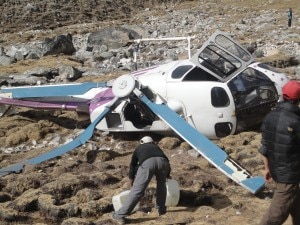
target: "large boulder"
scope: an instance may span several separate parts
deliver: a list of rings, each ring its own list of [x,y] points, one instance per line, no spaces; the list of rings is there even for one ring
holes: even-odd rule
[[[108,27],[103,29],[96,32],[90,34],[88,38],[88,48],[92,48],[96,46],[106,45],[109,49],[115,49],[123,47],[127,45],[133,41],[135,39],[141,38],[141,37],[136,31],[129,29],[121,27]]]
[[[72,35],[70,34],[66,34],[68,35],[59,35],[53,38],[46,38],[43,43],[43,56],[51,55],[62,54],[71,55],[76,52],[76,50],[73,44],[72,39]]]

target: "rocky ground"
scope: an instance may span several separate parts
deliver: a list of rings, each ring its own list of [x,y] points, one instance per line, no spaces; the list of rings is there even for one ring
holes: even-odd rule
[[[109,218],[113,209],[111,200],[112,196],[128,188],[127,170],[131,154],[143,134],[109,134],[95,131],[93,138],[85,145],[52,160],[33,166],[26,166],[21,174],[11,174],[0,178],[0,224],[58,224],[104,225],[116,224]],[[73,34],[95,31],[99,27],[109,24],[143,23],[153,15],[162,16],[171,9],[178,13],[190,10],[209,11],[207,18],[214,20],[214,27],[222,24],[222,30],[233,33],[242,42],[256,41],[267,44],[265,39],[271,42],[274,33],[289,33],[289,39],[285,39],[282,44],[289,42],[299,44],[298,12],[300,9],[296,0],[282,1],[278,0],[262,1],[224,0],[213,0],[209,1],[168,1],[161,5],[157,0],[153,6],[149,1],[137,1],[143,5],[123,7],[115,17],[116,7],[120,7],[123,1],[101,1],[107,7],[102,9],[110,15],[109,20],[94,6],[95,10],[81,12],[75,17],[69,18],[68,14],[55,24],[51,23],[52,14],[43,15],[44,27],[38,27],[38,19],[34,20],[30,29],[41,29],[34,35],[28,31],[27,21],[30,14],[14,23],[9,20],[3,20],[2,33],[0,40],[2,46],[23,41],[37,40],[53,34],[61,34],[67,31]],[[154,210],[155,182],[152,182],[141,202],[140,209],[129,217],[130,224],[179,224],[200,225],[204,224],[233,225],[237,224],[256,225],[271,202],[273,184],[269,184],[260,192],[255,195],[231,181],[224,175],[191,149],[189,145],[177,137],[170,137],[156,135],[152,136],[169,157],[172,168],[172,177],[179,182],[181,193],[178,207],[168,207],[168,213],[159,218]],[[40,111],[17,108],[15,114],[5,116],[0,119],[0,139],[1,147],[0,159],[1,167],[12,164],[50,150],[57,144],[76,137],[86,124],[79,122],[76,114],[62,111]],[[260,142],[261,136],[259,131],[248,131],[219,140],[213,141],[254,175],[262,175],[263,169],[262,161],[257,152]],[[55,67],[62,63],[73,65],[79,65],[68,57],[63,55],[56,55],[37,60],[24,60],[8,66],[0,66],[1,74],[22,72],[41,65]],[[271,31],[266,28],[262,30],[240,30],[231,24],[236,21],[248,20],[251,13],[253,19],[264,14],[275,13],[279,20],[270,22]],[[292,78],[297,78],[296,66],[289,64],[285,54],[261,58],[262,61],[272,62]],[[288,7],[292,7],[294,11],[293,28],[287,29],[286,11]],[[120,74],[116,73],[99,78],[93,77],[84,77],[78,81],[110,79]],[[79,10],[84,8],[78,3],[85,4],[91,1],[75,1]],[[22,142],[22,150],[28,146],[29,151],[18,151]],[[55,0],[46,2],[60,4]],[[60,9],[69,10],[66,5]],[[47,7],[39,10],[46,12]],[[284,225],[291,224],[289,219]],[[75,24],[70,23],[72,18]],[[1,1],[1,5],[7,1]]]

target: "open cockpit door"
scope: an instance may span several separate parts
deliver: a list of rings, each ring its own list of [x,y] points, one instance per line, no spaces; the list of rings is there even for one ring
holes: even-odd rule
[[[243,70],[254,61],[253,56],[245,49],[224,33],[220,31],[216,31],[203,45],[196,53],[192,56],[191,61],[203,69],[209,72],[219,80],[225,82]]]

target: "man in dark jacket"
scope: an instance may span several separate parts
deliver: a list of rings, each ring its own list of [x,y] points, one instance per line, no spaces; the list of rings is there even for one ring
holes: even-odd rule
[[[293,225],[300,225],[300,192],[299,188],[300,176],[300,109],[298,106],[300,98],[300,83],[295,81],[289,81],[282,89],[284,101],[280,103],[277,107],[266,116],[261,127],[262,131],[262,145],[259,151],[262,154],[265,167],[265,173],[264,175],[267,182],[275,181],[276,188],[269,209],[262,219],[259,225],[280,225],[285,222],[289,215],[291,215]]]
[[[289,8],[288,13],[288,27],[291,27],[292,23],[292,21],[293,13],[291,8]]]
[[[153,143],[153,139],[149,136],[145,136],[140,140],[140,144],[133,153],[131,160],[129,172],[129,178],[131,181],[132,188],[131,189],[128,198],[125,202],[123,206],[117,211],[113,213],[112,218],[117,221],[121,224],[125,224],[125,217],[129,215],[142,197],[153,176],[155,176],[157,184],[156,197],[156,202],[159,215],[162,215],[166,213],[166,205],[165,207],[167,193],[166,186],[166,180],[170,175],[170,166],[169,161],[167,157],[159,147]]]

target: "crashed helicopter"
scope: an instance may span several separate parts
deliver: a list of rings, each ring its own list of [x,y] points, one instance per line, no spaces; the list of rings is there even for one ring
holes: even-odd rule
[[[182,117],[190,124],[207,137],[211,139],[218,139],[248,128],[261,122],[262,118],[281,97],[281,88],[289,80],[286,76],[267,64],[256,62],[249,52],[223,32],[217,30],[190,59],[175,61],[138,70],[130,73],[145,87],[144,91],[155,93],[167,102],[168,106]],[[88,115],[92,122],[104,110],[106,105],[114,98],[111,87],[107,87],[107,83],[84,83],[80,84],[67,84],[42,86],[1,88],[0,93],[0,104],[22,106],[45,109],[56,109],[74,110]],[[137,102],[133,99],[123,101],[114,111],[110,113],[95,127],[100,130],[115,132],[131,132],[152,131],[161,133],[171,131],[169,127],[141,103]]]
[[[25,87],[10,87],[2,88],[0,92],[0,104],[11,106],[23,106],[31,108],[72,110],[88,114],[92,124],[75,140],[50,152],[29,160],[0,169],[0,174],[5,175],[11,172],[18,172],[27,164],[36,164],[55,157],[73,149],[86,142],[92,135],[94,128],[104,131],[115,132],[155,132],[159,133],[174,132],[184,139],[209,161],[225,174],[232,179],[255,194],[264,184],[264,179],[260,177],[254,177],[238,164],[228,157],[226,153],[208,140],[221,138],[258,124],[271,109],[281,98],[281,88],[289,79],[283,74],[266,64],[256,62],[251,54],[224,32],[216,31],[190,59],[175,61],[142,69],[120,77],[110,82],[98,83],[79,83]]]

